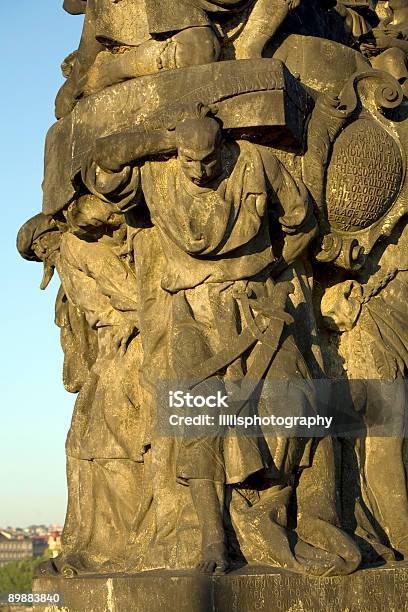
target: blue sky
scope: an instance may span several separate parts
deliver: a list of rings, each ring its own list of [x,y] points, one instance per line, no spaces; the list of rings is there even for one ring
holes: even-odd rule
[[[44,141],[47,129],[54,121],[54,98],[63,80],[60,69],[62,59],[78,46],[83,17],[71,16],[62,10],[62,0],[16,0],[5,2],[0,2],[0,20],[3,25],[0,39],[1,89],[1,132],[0,161],[2,213],[1,234],[2,251],[1,264],[1,346],[0,379],[1,388],[0,495],[0,526],[62,522],[65,514],[66,496],[64,443],[76,397],[65,392],[61,382],[62,354],[59,344],[59,333],[53,322],[55,297],[58,287],[57,277],[45,293],[39,289],[42,272],[41,264],[29,263],[20,258],[15,248],[15,236],[22,223],[41,209]]]

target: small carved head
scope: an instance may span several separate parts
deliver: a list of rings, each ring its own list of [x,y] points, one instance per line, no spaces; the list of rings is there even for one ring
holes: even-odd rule
[[[202,117],[186,119],[178,124],[175,132],[179,163],[184,174],[190,181],[199,186],[204,186],[212,180],[216,178],[220,175],[222,170],[221,157],[222,132],[220,124],[214,119],[207,116]]]
[[[28,220],[20,229],[17,236],[17,248],[21,256],[25,259],[31,261],[43,262],[44,266],[44,275],[40,287],[45,290],[53,276],[56,262],[59,252],[61,237],[60,229],[52,217],[41,213]]]
[[[355,325],[361,312],[362,306],[362,296],[363,294],[361,285],[357,282],[353,280],[349,280],[327,289],[321,302],[321,312],[325,323],[328,328],[338,332],[350,331]]]
[[[123,215],[112,205],[107,204],[95,196],[87,194],[79,198],[69,205],[65,213],[69,232],[81,238],[87,238],[96,240],[105,234],[109,234],[123,225],[124,221]]]

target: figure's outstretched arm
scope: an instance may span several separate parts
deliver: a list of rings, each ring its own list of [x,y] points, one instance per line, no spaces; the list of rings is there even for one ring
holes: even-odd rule
[[[123,132],[97,139],[88,159],[94,162],[102,169],[109,172],[118,172],[130,164],[147,158],[151,156],[174,152],[176,149],[175,137],[174,132],[165,129],[149,130],[139,128],[132,131]]]
[[[83,182],[90,192],[106,202],[115,204],[125,213],[139,203],[141,194],[140,169],[137,163],[152,156],[169,153],[175,151],[175,142],[174,133],[167,130],[152,130],[138,129],[132,132],[124,132],[101,138],[96,141],[94,147],[83,162],[81,173]]]
[[[277,158],[272,154],[265,150],[262,153],[265,171],[271,187],[276,196],[276,200],[273,206],[273,214],[277,219],[284,233],[284,242],[280,267],[283,269],[295,261],[304,252],[311,241],[317,235],[318,227],[311,200],[307,189],[302,180],[294,178]]]

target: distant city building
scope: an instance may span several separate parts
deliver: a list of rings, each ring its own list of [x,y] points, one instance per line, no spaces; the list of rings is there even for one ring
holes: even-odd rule
[[[32,543],[32,557],[35,558],[42,556],[48,548],[48,538],[49,537],[45,536],[44,537],[34,538],[31,539]]]
[[[61,532],[59,531],[53,531],[49,534],[48,539],[48,548],[51,554],[52,558],[54,558],[58,556],[58,555],[61,551]]]
[[[4,565],[13,561],[17,561],[32,558],[33,554],[33,544],[30,538],[20,537],[16,538],[13,533],[6,531],[0,531],[0,566]]]
[[[13,561],[18,561],[35,558],[42,555],[48,547],[48,537],[29,537],[26,535],[16,533],[16,530],[0,530],[0,566],[4,565]]]

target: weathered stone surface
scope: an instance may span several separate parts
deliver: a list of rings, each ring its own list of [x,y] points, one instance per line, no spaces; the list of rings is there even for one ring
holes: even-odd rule
[[[126,612],[163,612],[170,609],[182,612],[243,612],[269,612],[273,610],[280,612],[367,612],[368,608],[371,612],[403,612],[408,610],[407,564],[391,564],[386,567],[368,569],[347,577],[316,579],[271,568],[246,568],[221,577],[204,577],[191,572],[174,572],[158,571],[137,575],[102,577],[84,577],[69,581],[61,579],[43,579],[35,581],[34,590],[40,592],[60,592],[64,603],[59,607],[34,606],[36,612]]]
[[[334,41],[308,36],[290,35],[274,53],[274,58],[282,60],[292,73],[298,75],[302,83],[314,90],[335,94],[339,94],[346,80],[356,73],[361,72],[370,67],[369,62],[358,52]]]
[[[404,428],[407,414],[408,190],[406,163],[408,148],[408,1],[390,2],[386,13],[376,13],[371,2],[315,0],[65,0],[66,11],[86,14],[79,48],[62,62],[66,81],[55,98],[57,122],[49,131],[46,144],[43,212],[25,223],[18,234],[18,250],[25,259],[44,263],[43,290],[57,271],[61,284],[55,309],[64,355],[64,385],[77,396],[67,444],[68,507],[60,555],[39,566],[36,588],[57,587],[66,594],[66,609],[163,609],[173,605],[183,610],[321,610],[406,609],[405,563],[358,571],[361,566],[408,559],[408,498]],[[156,426],[163,419],[173,426],[175,402],[182,401],[184,413],[174,436]],[[225,421],[210,429],[226,404],[244,429]],[[346,436],[346,412],[358,422],[357,440]],[[324,424],[321,438],[312,426]],[[189,428],[198,417],[200,430]]]

